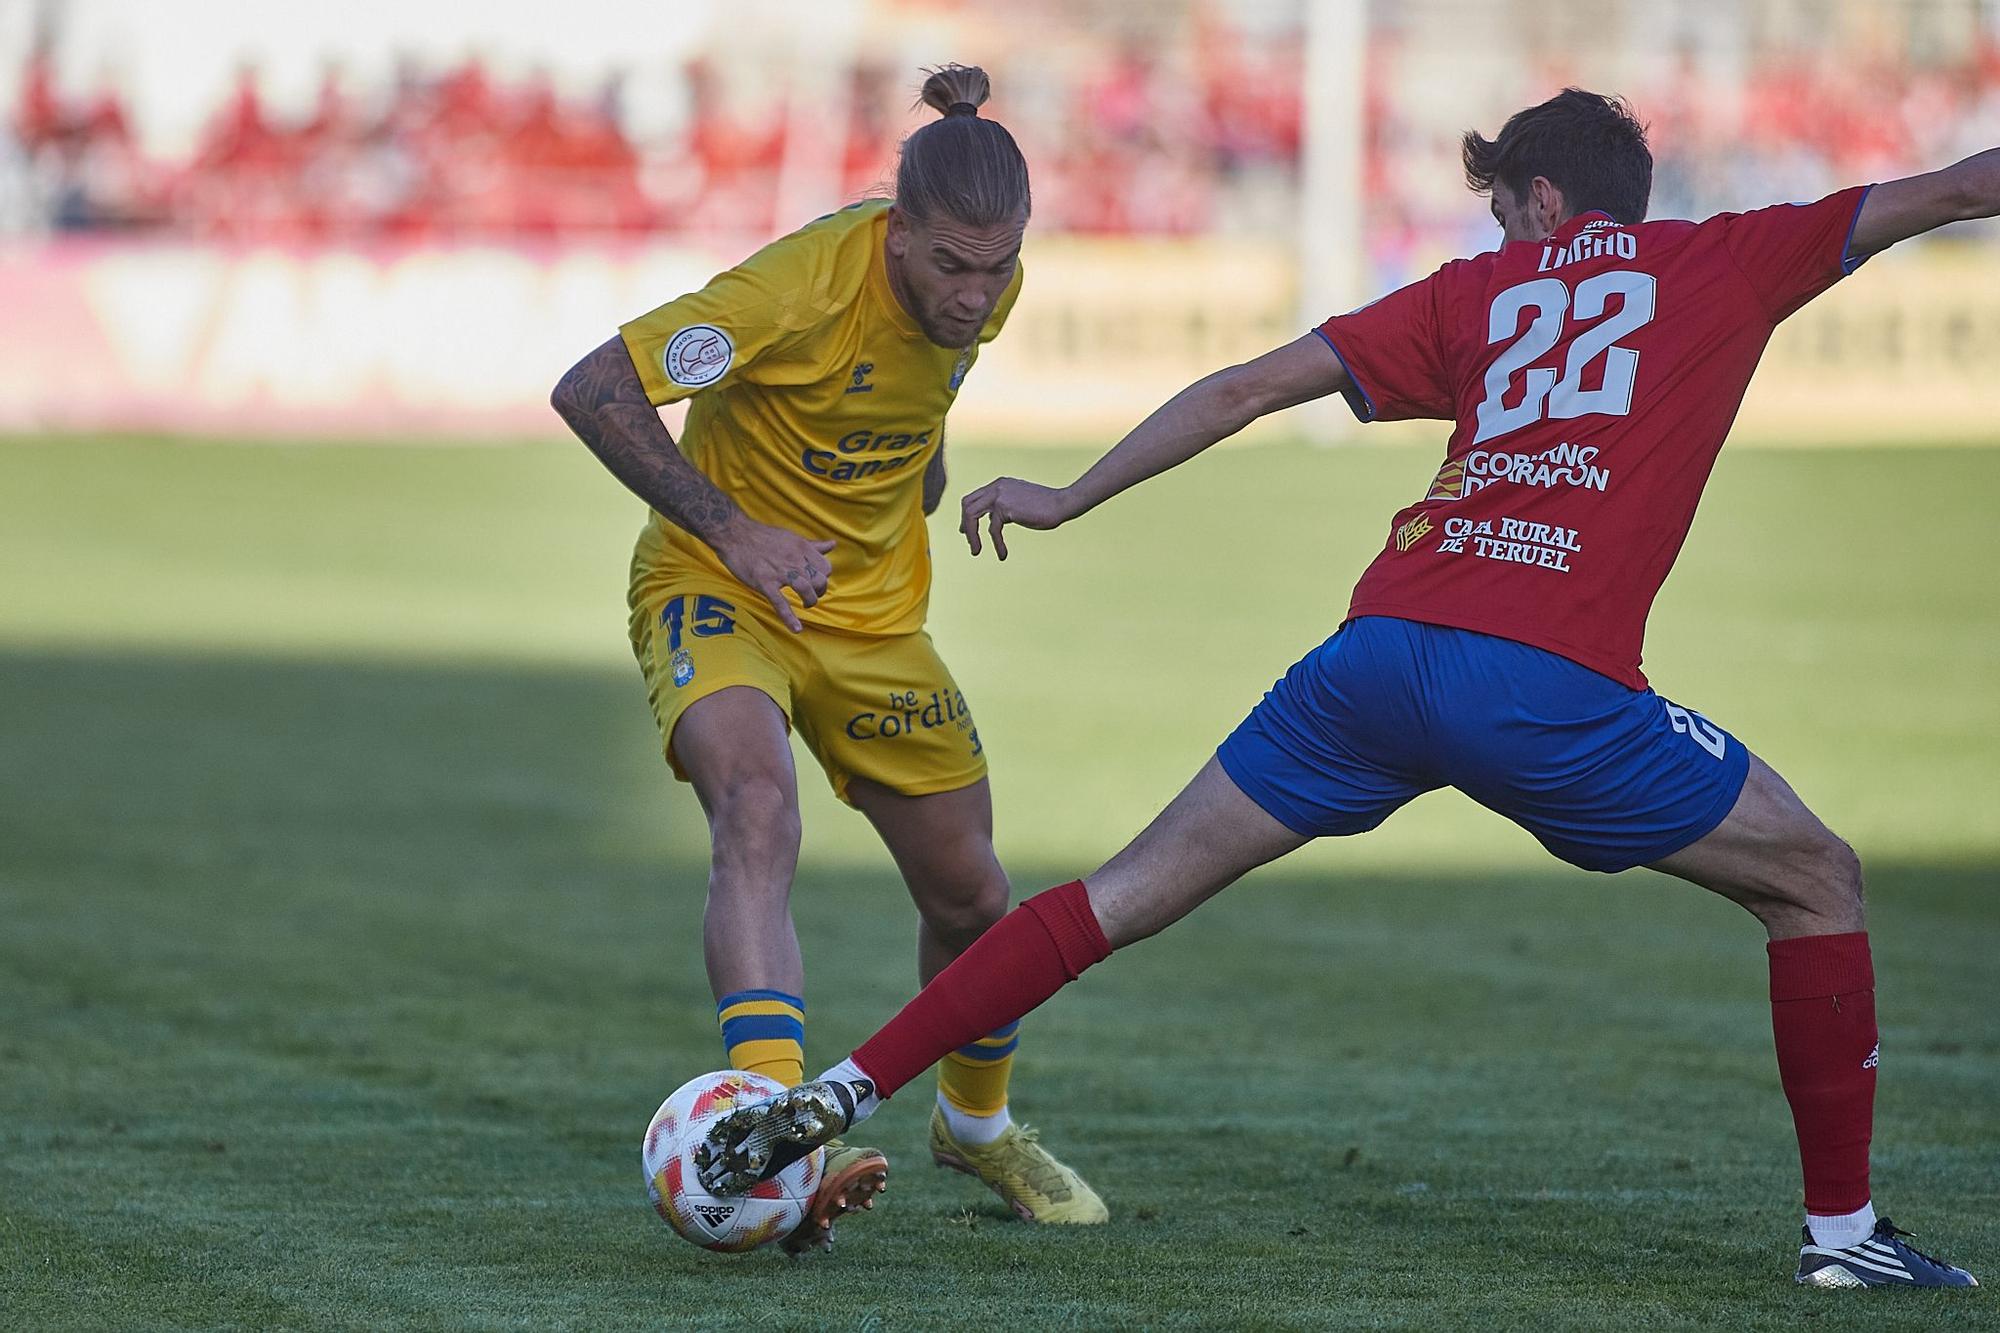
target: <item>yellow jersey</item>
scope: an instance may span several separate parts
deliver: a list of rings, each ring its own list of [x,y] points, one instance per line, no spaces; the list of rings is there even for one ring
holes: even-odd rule
[[[924,622],[932,574],[921,503],[923,472],[941,443],[944,419],[979,348],[1000,332],[1020,289],[1019,268],[973,347],[958,351],[934,345],[898,303],[889,286],[884,253],[888,200],[856,203],[774,242],[702,287],[622,326],[621,335],[653,405],[693,397],[679,443],[686,457],[751,518],[814,539],[834,540],[828,593],[814,608],[798,610],[803,624],[851,633],[888,635],[914,633]],[[633,555],[632,598],[635,607],[694,574],[734,579],[707,544],[654,511]]]

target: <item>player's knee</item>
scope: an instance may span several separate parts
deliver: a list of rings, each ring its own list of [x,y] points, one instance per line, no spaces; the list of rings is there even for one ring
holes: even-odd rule
[[[949,947],[960,950],[967,947],[1006,913],[1009,899],[1008,883],[995,865],[989,872],[969,873],[941,878],[938,882],[924,886],[918,904],[919,912],[931,934]]]
[[[1839,902],[1859,902],[1862,878],[1859,858],[1849,843],[1822,827],[1801,851],[1798,877],[1814,897]]]
[[[763,774],[746,774],[723,783],[710,799],[709,818],[712,839],[719,854],[738,850],[797,851],[801,835],[801,821],[795,792],[789,783]]]
[[[1801,838],[1771,877],[1765,896],[1780,910],[1856,928],[1861,912],[1863,882],[1860,858],[1847,842],[1822,827]]]
[[[1863,896],[1863,872],[1860,858],[1851,845],[1841,838],[1829,832],[1821,851],[1824,867],[1824,881],[1833,894],[1842,904],[1856,908],[1860,906]]]

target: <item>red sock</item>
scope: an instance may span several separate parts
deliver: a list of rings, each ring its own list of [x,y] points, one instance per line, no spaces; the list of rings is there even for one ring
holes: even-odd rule
[[[1866,932],[1772,940],[1768,945],[1774,1034],[1781,1081],[1793,1113],[1805,1181],[1805,1209],[1810,1214],[1833,1217],[1857,1211],[1870,1201],[1869,1156],[1878,1049],[1871,956]]]
[[[1025,1015],[1111,951],[1080,881],[1073,881],[1030,898],[994,925],[925,987],[901,1012],[853,1053],[853,1061],[877,1083],[879,1096],[888,1097],[949,1053]]]

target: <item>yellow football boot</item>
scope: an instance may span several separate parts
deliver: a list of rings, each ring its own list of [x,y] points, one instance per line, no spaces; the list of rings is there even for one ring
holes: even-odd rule
[[[1107,1206],[1078,1173],[1052,1156],[1039,1142],[1037,1131],[1020,1124],[1010,1125],[993,1143],[982,1145],[963,1144],[952,1136],[941,1109],[933,1108],[930,1129],[930,1149],[936,1164],[979,1178],[1027,1222],[1047,1224],[1098,1224],[1109,1219]]]
[[[812,1204],[797,1228],[781,1243],[785,1252],[796,1256],[816,1249],[832,1247],[834,1222],[849,1212],[873,1209],[876,1195],[886,1190],[888,1163],[878,1150],[847,1145],[835,1140],[825,1145],[823,1174]]]

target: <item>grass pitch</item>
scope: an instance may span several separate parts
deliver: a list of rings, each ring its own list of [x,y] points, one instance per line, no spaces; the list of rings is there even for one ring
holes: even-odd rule
[[[1737,909],[1645,872],[1586,877],[1454,794],[1425,797],[1371,837],[1316,847],[1243,883],[1177,930],[1110,961],[1025,1024],[1016,1106],[1107,1195],[1116,1220],[1091,1232],[1036,1231],[922,1156],[926,1093],[912,1089],[867,1127],[895,1164],[889,1198],[823,1258],[713,1257],[676,1242],[646,1208],[636,1160],[645,1119],[672,1085],[722,1060],[699,958],[704,839],[692,799],[666,777],[622,632],[622,578],[636,507],[576,448],[369,450],[61,440],[0,445],[0,1327],[1230,1327],[2000,1327],[1991,1295],[1821,1294],[1791,1287],[1798,1168],[1771,1057],[1759,932]],[[1879,1204],[1948,1256],[2000,1281],[2000,606],[1985,552],[2000,452],[1729,453],[1651,629],[1655,683],[1728,725],[1783,771],[1868,862],[1885,1049],[1875,1155]],[[1023,534],[1005,568],[966,560],[942,522],[933,631],[975,707],[993,761],[1002,851],[1022,892],[1090,869],[1169,797],[1275,674],[1331,629],[1391,510],[1428,480],[1428,453],[1268,449],[1210,457],[1055,535]],[[886,857],[805,762],[807,851],[797,890],[816,1067],[866,1035],[913,986],[912,916]],[[959,484],[1004,471],[1064,480],[1084,455],[990,451],[956,459]]]

